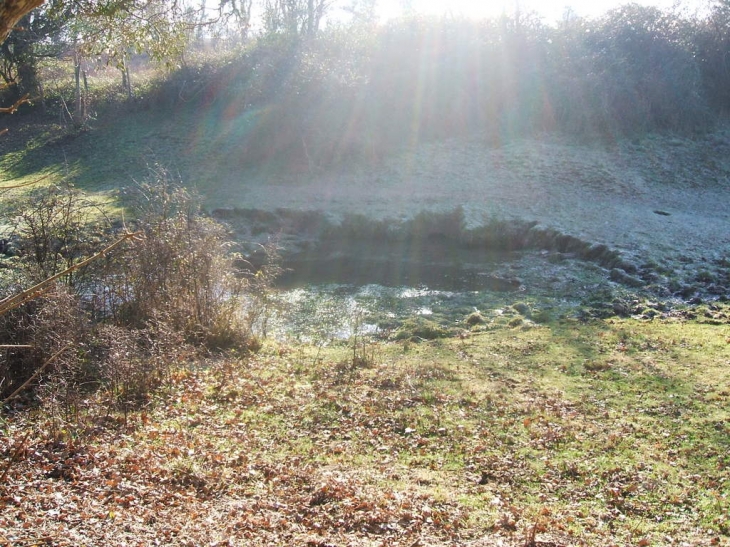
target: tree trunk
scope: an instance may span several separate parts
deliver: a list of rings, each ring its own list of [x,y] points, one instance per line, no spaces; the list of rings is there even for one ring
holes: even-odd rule
[[[81,95],[81,88],[80,81],[81,71],[80,60],[78,54],[74,54],[74,66],[75,88],[75,114],[77,117],[81,110],[81,104],[82,100]]]
[[[88,85],[86,72],[82,67],[82,59],[79,53],[75,51],[74,55],[75,95],[75,110],[73,123],[76,128],[82,128],[86,123],[87,118],[86,105],[86,96],[88,93]],[[82,80],[83,82],[83,91],[82,88]]]
[[[120,70],[122,73],[122,87],[127,93],[128,98],[130,99],[133,97],[131,80],[129,66],[126,55],[125,55],[121,62]]]
[[[307,36],[311,38],[314,34],[315,29],[314,25],[315,13],[314,0],[308,0],[307,9]]]
[[[0,43],[4,42],[7,37],[21,18],[33,9],[43,4],[45,0],[2,0],[0,3]]]

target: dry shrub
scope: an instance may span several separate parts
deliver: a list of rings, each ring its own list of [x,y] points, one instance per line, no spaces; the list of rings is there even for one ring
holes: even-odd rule
[[[72,266],[101,249],[110,234],[100,222],[104,220],[98,205],[89,199],[66,180],[58,184],[34,189],[11,206],[14,214],[11,222],[15,243],[21,250],[20,262],[23,272],[31,283],[39,282]],[[67,275],[64,280],[67,286],[81,289],[86,281],[85,276],[90,270],[77,270]]]
[[[232,252],[225,228],[202,214],[195,198],[181,186],[173,183],[166,170],[156,169],[153,178],[128,196],[138,219],[132,228],[138,235],[134,241],[92,262],[84,272],[61,279],[44,295],[0,317],[0,337],[6,343],[32,346],[7,350],[0,363],[0,396],[6,397],[30,378],[44,402],[69,409],[70,401],[87,386],[104,386],[116,401],[126,404],[146,400],[150,392],[167,379],[172,369],[192,360],[193,348],[249,350],[256,347],[254,325],[265,326],[269,302],[268,292],[275,270],[273,263],[255,274],[244,275],[233,266],[242,259]],[[35,193],[30,201],[24,201],[17,228],[20,259],[16,261],[18,276],[4,286],[5,292],[17,292],[17,288],[59,271],[94,254],[118,234],[109,228],[100,238],[98,227],[83,221],[86,200],[70,186],[66,190],[55,188]],[[74,240],[97,243],[74,246]],[[64,351],[45,365],[63,347]]]
[[[78,306],[78,298],[61,283],[54,286],[42,296],[0,317],[0,332],[5,343],[29,346],[15,349],[6,349],[0,363],[0,374],[2,378],[0,394],[4,397],[12,393],[37,371],[46,365],[37,381],[41,385],[48,384],[52,378],[61,383],[66,391],[76,390],[84,383],[88,372],[85,368],[82,349],[84,340],[92,327]],[[57,354],[52,363],[48,361]]]
[[[138,221],[136,227],[142,235],[131,251],[117,261],[114,299],[116,303],[114,312],[120,323],[137,328],[153,323],[166,325],[173,330],[184,334],[188,341],[219,349],[248,346],[252,330],[244,321],[241,312],[247,289],[253,284],[234,267],[237,256],[231,251],[224,226],[201,214],[198,202],[186,189],[174,183],[166,170],[159,168],[153,171],[154,180],[140,185],[131,196]]]
[[[194,352],[184,341],[181,334],[162,324],[149,325],[143,329],[132,329],[110,324],[100,325],[96,333],[93,349],[94,356],[102,382],[114,400],[125,404],[145,402],[150,392],[165,382],[175,368],[187,363]]]

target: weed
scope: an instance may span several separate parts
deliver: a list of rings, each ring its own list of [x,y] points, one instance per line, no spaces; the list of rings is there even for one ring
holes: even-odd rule
[[[471,327],[475,327],[475,326],[484,324],[486,322],[484,318],[479,311],[475,311],[467,316],[465,322],[467,326]]]

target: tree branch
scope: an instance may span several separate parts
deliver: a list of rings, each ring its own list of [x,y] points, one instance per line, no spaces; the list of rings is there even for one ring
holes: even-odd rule
[[[13,189],[17,189],[36,184],[41,182],[51,176],[49,174],[37,179],[12,185],[4,186],[0,186],[0,191]],[[9,130],[5,129],[0,134],[1,135]]]
[[[14,114],[22,104],[30,103],[29,94],[26,95],[19,99],[12,105],[9,107],[0,107],[0,114]]]
[[[140,235],[139,232],[125,234],[119,239],[98,253],[54,275],[32,287],[12,297],[0,301],[0,316],[30,301],[39,296],[49,289],[51,284],[59,278],[87,265],[98,258],[102,257],[127,240],[136,238]]]
[[[0,0],[0,43],[4,42],[19,20],[25,15],[33,9],[43,4],[45,0]]]

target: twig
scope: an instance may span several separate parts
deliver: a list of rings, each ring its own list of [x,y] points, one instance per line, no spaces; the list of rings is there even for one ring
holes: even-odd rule
[[[50,357],[37,371],[8,397],[2,401],[2,405],[6,403],[17,397],[20,392],[21,392],[33,381],[59,356],[64,352],[71,347],[72,343],[69,343]]]
[[[139,232],[125,234],[119,239],[98,253],[74,265],[67,269],[52,276],[15,296],[6,299],[0,302],[0,316],[12,310],[37,297],[44,292],[48,290],[50,285],[59,278],[87,265],[91,262],[103,256],[111,251],[122,243],[130,239],[133,239],[139,236]]]
[[[11,349],[22,348],[26,349],[28,348],[32,348],[35,346],[29,345],[22,345],[4,344],[0,344],[0,349]]]
[[[29,436],[30,436],[31,430],[28,430],[25,436],[22,440],[19,447],[15,451],[11,457],[8,461],[3,471],[2,475],[0,475],[0,484],[4,483],[6,477],[10,469],[17,459],[22,450],[25,446],[25,444]]]

